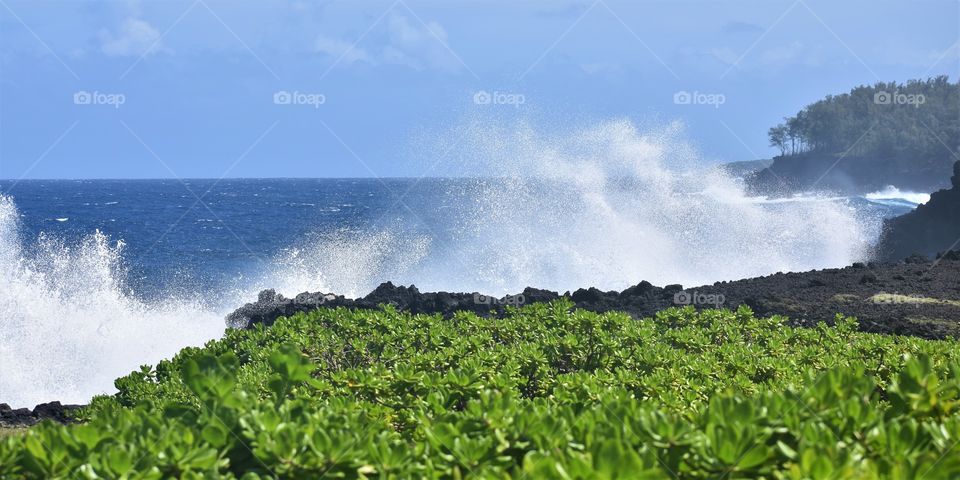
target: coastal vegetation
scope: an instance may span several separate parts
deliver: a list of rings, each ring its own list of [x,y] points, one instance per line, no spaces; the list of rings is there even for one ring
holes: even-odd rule
[[[752,181],[752,187],[762,190],[810,190],[819,188],[855,192],[870,192],[895,182],[897,187],[929,192],[948,186],[951,168],[960,150],[960,118],[956,109],[960,102],[960,82],[950,82],[947,76],[939,76],[923,80],[911,80],[904,83],[888,82],[859,86],[839,95],[830,95],[805,107],[768,131],[769,144],[780,152],[770,167],[760,172]]]
[[[943,141],[960,139],[960,119],[957,115],[957,107],[960,103],[960,83],[951,83],[945,75],[925,80],[911,80],[905,83],[881,82],[871,86],[859,86],[844,94],[828,96],[807,106],[780,124],[770,129],[768,135],[771,146],[777,147],[783,156],[797,155],[812,152],[839,153],[847,151],[852,155],[896,156],[904,154],[927,156],[943,153]],[[958,146],[955,141],[949,148],[956,150]]]
[[[955,340],[931,340],[859,332],[854,319],[840,317],[812,328],[789,327],[783,317],[758,318],[745,306],[735,311],[670,308],[640,321],[622,313],[592,313],[563,300],[509,309],[505,317],[413,315],[385,307],[379,310],[322,309],[279,319],[273,326],[231,331],[201,348],[189,348],[155,366],[145,366],[116,381],[117,394],[95,398],[75,426],[45,423],[0,440],[0,478],[785,478],[956,478],[960,473],[960,350]]]

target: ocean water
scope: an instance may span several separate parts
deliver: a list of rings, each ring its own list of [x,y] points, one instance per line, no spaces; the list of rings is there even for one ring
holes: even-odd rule
[[[267,287],[291,296],[304,291],[322,291],[362,297],[382,281],[416,285],[423,290],[474,291],[502,295],[533,286],[563,291],[588,286],[619,290],[645,279],[656,284],[680,283],[691,286],[773,273],[841,266],[868,259],[882,219],[910,211],[923,195],[889,189],[862,197],[810,195],[771,199],[746,196],[739,180],[689,161],[690,153],[664,132],[642,133],[629,124],[613,122],[568,137],[542,139],[521,130],[511,131],[509,141],[473,142],[470,149],[489,160],[481,166],[487,177],[403,179],[47,180],[0,181],[0,393],[0,402],[27,407],[43,401],[86,402],[94,395],[113,392],[113,379],[169,356],[185,346],[200,345],[223,334],[225,315]]]
[[[20,181],[6,194],[13,199],[19,214],[19,235],[27,242],[42,235],[62,240],[67,245],[76,245],[97,230],[113,242],[122,241],[121,265],[125,271],[124,284],[147,301],[164,296],[172,290],[222,296],[233,289],[249,285],[248,279],[263,272],[277,257],[318,235],[350,231],[369,231],[403,213],[397,201],[402,191],[414,183],[406,180],[336,179],[274,179],[244,180],[92,180]],[[441,204],[445,180],[424,179],[403,199],[404,203],[423,206],[430,201]],[[420,209],[419,215],[428,217],[436,213],[435,209]],[[0,181],[0,188],[7,191],[11,182]]]
[[[53,242],[65,252],[99,234],[104,247],[117,256],[109,260],[126,292],[148,302],[174,294],[203,299],[215,308],[235,306],[237,292],[248,293],[259,287],[284,287],[291,281],[277,276],[316,276],[316,282],[297,285],[302,289],[342,288],[336,292],[361,295],[381,281],[397,280],[418,261],[400,262],[407,255],[423,260],[425,243],[453,250],[465,240],[471,217],[494,216],[472,196],[486,190],[511,189],[510,180],[484,179],[425,178],[421,179],[313,179],[51,180],[0,181],[8,205],[16,209],[17,216],[3,221],[15,223],[17,242],[35,249]],[[797,204],[825,203],[846,207],[867,218],[887,218],[908,212],[924,199],[923,194],[904,193],[892,188],[861,197],[799,196],[773,199],[744,197],[742,201],[776,212]],[[321,256],[354,256],[343,248],[372,256],[386,264],[376,266],[355,258],[347,265],[369,279],[343,279],[345,273],[318,270],[339,262],[331,257],[327,266]],[[506,284],[493,278],[473,284],[506,293],[521,290],[526,284]],[[470,289],[470,282],[450,278],[441,283],[430,283],[429,288]],[[563,289],[586,285],[558,282],[562,273],[535,285]],[[684,280],[689,275],[649,273],[662,281]],[[597,278],[596,286],[613,288],[625,286]],[[279,264],[286,264],[291,270],[268,275]],[[512,215],[509,204],[495,215]],[[506,252],[489,252],[492,260]],[[479,270],[486,268],[482,261],[474,266]],[[277,284],[263,283],[265,275]],[[435,278],[420,276],[421,283]],[[485,221],[469,226],[483,228]],[[544,216],[563,212],[543,211]],[[543,238],[544,245],[554,239]]]

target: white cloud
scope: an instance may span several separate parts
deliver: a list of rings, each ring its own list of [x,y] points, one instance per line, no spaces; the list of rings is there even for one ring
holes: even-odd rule
[[[134,56],[163,51],[169,51],[162,48],[159,41],[161,36],[160,32],[146,21],[128,16],[122,23],[117,32],[100,31],[101,49],[104,54],[111,56]]]
[[[460,65],[453,53],[448,48],[448,35],[441,25],[434,21],[423,24],[419,22],[414,24],[405,16],[392,16],[388,22],[389,49],[400,54],[391,57],[401,59],[401,63],[417,69],[432,68],[449,71],[455,71],[459,69]]]
[[[458,71],[461,66],[455,55],[447,47],[448,35],[439,23],[432,21],[425,24],[411,21],[407,16],[393,15],[387,20],[385,31],[363,42],[364,46],[356,45],[344,40],[321,35],[315,40],[314,48],[318,52],[340,60],[344,64],[365,63],[373,65],[384,64],[405,66],[416,70],[433,69],[445,71]]]
[[[740,55],[728,47],[722,47],[718,48],[713,48],[706,51],[707,55],[719,61],[725,65],[734,65],[740,57]]]
[[[342,63],[349,64],[357,62],[375,63],[370,53],[360,47],[339,39],[321,36],[316,39],[314,46],[316,51],[339,59]]]
[[[415,58],[411,57],[401,50],[391,45],[387,45],[382,51],[380,55],[381,59],[384,63],[398,65],[404,65],[418,70],[422,69],[422,64]]]

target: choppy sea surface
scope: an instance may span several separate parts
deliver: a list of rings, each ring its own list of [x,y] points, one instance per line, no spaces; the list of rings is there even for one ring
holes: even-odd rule
[[[455,215],[482,216],[492,212],[465,210],[464,197],[492,180],[444,179],[228,179],[224,180],[96,180],[0,181],[0,186],[19,211],[16,220],[20,241],[27,244],[42,236],[74,246],[96,231],[123,245],[122,265],[127,272],[124,284],[139,295],[153,297],[173,289],[188,289],[206,294],[223,293],[224,286],[241,287],[285,255],[298,253],[314,238],[320,241],[343,232],[370,233],[397,227],[400,219],[408,237],[437,236],[438,243],[458,241],[456,227],[466,224],[450,217]],[[804,202],[828,202],[857,209],[864,214],[884,218],[904,214],[924,197],[888,189],[861,197],[791,197],[779,199],[754,198],[747,200],[774,210],[776,205]],[[500,214],[512,215],[509,203]],[[543,211],[543,215],[562,213]]]

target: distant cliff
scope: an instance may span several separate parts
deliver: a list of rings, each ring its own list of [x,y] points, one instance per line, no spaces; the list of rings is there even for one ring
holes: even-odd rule
[[[878,254],[882,260],[893,261],[905,258],[915,253],[928,256],[949,250],[957,249],[960,244],[960,160],[953,165],[952,188],[932,193],[930,201],[907,214],[887,221],[884,226],[884,231],[878,249]]]
[[[861,194],[893,185],[903,190],[930,192],[950,186],[946,182],[953,162],[960,149],[960,118],[957,113],[960,102],[960,83],[951,83],[945,75],[923,80],[911,80],[905,83],[891,82],[853,88],[849,93],[828,96],[805,107],[768,131],[770,145],[781,151],[771,166],[751,176],[747,182],[755,193],[772,194],[814,190]]]
[[[893,185],[904,191],[930,192],[949,187],[950,153],[945,152],[930,156],[913,155],[895,156],[844,156],[812,152],[776,158],[768,168],[755,172],[747,178],[752,193],[773,195],[817,190],[839,192],[854,195],[869,193]]]
[[[756,173],[771,166],[774,160],[766,159],[761,159],[759,160],[741,161],[731,162],[720,165],[720,168],[729,175],[738,178],[747,178]]]

